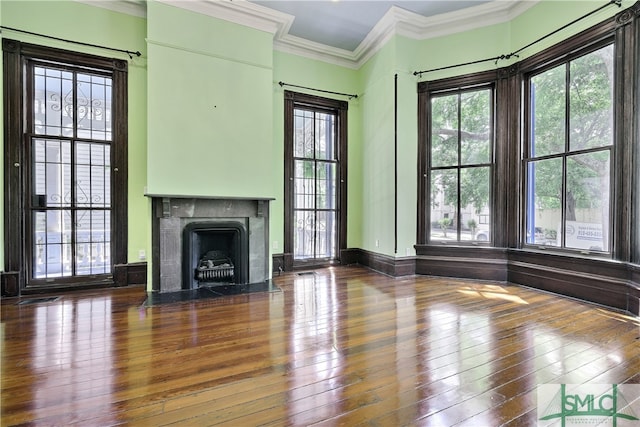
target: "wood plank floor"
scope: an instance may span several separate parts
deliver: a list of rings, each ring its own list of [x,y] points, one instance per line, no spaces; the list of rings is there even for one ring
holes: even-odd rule
[[[513,285],[424,277],[390,278],[360,267],[334,267],[303,275],[290,273],[274,278],[280,292],[248,294],[146,307],[144,287],[135,287],[64,294],[54,302],[18,306],[17,299],[3,299],[1,309],[1,425],[90,425],[271,426],[348,425],[394,426],[413,425],[438,426],[534,426],[537,420],[537,388],[539,384],[640,383],[640,319],[591,305]]]

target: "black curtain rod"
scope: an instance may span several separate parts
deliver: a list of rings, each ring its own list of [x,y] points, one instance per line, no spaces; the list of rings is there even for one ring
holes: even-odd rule
[[[69,43],[85,46],[96,48],[128,54],[131,60],[134,55],[140,58],[141,54],[139,51],[133,51],[122,49],[113,48],[99,45],[76,41],[38,33],[22,30],[15,28],[4,26],[0,26],[0,28],[8,30],[41,37],[64,42]]]
[[[278,83],[281,87],[286,86],[304,89],[325,93],[337,95],[346,96],[350,99],[354,98],[358,98],[358,94],[350,94],[337,92],[318,89],[291,84],[280,81]]]
[[[622,0],[610,0],[609,2],[555,30],[541,37],[521,48],[509,54],[473,61],[447,66],[436,68],[420,71],[415,71],[412,75],[422,77],[422,74],[437,71],[486,62],[493,61],[497,64],[498,61],[511,58],[512,57],[519,57],[519,53],[528,48],[550,37],[584,19],[612,5],[622,6]]]

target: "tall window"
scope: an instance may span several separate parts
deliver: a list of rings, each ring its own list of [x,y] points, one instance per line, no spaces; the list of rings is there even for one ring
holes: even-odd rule
[[[110,177],[112,130],[112,78],[107,74],[70,68],[59,64],[30,62],[28,68],[29,104],[32,110],[28,122],[32,172],[30,190],[32,202],[30,208],[33,263],[31,276],[35,279],[80,275],[106,274],[111,272],[111,244],[110,239],[111,219],[111,182]]]
[[[5,267],[11,271],[21,271],[21,287],[108,283],[113,280],[113,265],[127,263],[127,62],[40,46],[4,39],[5,113],[6,121],[5,162],[8,178],[5,182],[5,211],[9,225],[5,231]]]
[[[346,247],[345,237],[346,145],[346,103],[312,96],[285,92],[286,172],[286,225],[285,252],[293,258],[293,263],[299,263],[325,261],[329,262],[339,258],[339,249]]]
[[[294,113],[294,218],[294,259],[321,258],[336,258],[337,192],[337,170],[338,160],[336,154],[336,114],[304,108],[295,108]]]
[[[494,131],[493,132],[494,89],[490,86],[470,89],[459,89],[451,91],[430,93],[429,121],[430,125],[428,152],[429,165],[428,170],[430,221],[429,228],[429,241],[491,241],[490,212]]]
[[[550,246],[585,251],[610,251],[611,209],[610,191],[612,178],[611,167],[613,146],[614,44],[607,44],[589,52],[575,55],[567,61],[535,73],[527,78],[528,96],[526,114],[528,118],[527,146],[524,160],[525,182],[525,244]]]

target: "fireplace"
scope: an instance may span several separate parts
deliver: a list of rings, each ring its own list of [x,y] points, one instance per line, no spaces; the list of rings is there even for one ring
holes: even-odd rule
[[[189,223],[183,228],[183,251],[182,256],[183,282],[183,288],[194,289],[203,286],[213,286],[223,284],[248,284],[248,238],[244,221],[225,221],[219,222],[207,221]]]
[[[273,199],[255,198],[225,198],[149,195],[152,199],[152,290],[162,292],[170,292],[222,285],[244,285],[267,282],[270,278],[269,259],[269,202]]]

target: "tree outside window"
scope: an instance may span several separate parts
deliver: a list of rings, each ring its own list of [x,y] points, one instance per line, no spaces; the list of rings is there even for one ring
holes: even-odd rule
[[[610,44],[529,77],[528,81],[529,95],[528,109],[529,125],[528,145],[525,158],[526,183],[525,196],[525,244],[552,246],[573,249],[609,252],[611,199],[610,194],[613,139],[613,95],[614,72],[613,67],[614,45]]]
[[[444,94],[431,94],[430,121],[431,125],[430,144],[430,241],[489,241],[491,234],[489,227],[491,187],[492,153],[494,136],[493,127],[493,90],[490,86],[477,89],[449,91]]]

